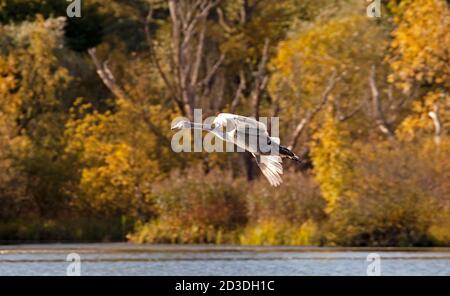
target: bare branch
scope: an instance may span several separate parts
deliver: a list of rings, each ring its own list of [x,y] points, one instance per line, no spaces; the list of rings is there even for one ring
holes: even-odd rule
[[[436,102],[433,106],[433,111],[430,111],[428,114],[431,119],[432,119],[435,129],[435,134],[434,138],[436,145],[439,145],[441,141],[441,123],[439,115],[439,106]]]
[[[360,111],[364,105],[364,99],[353,111],[347,114],[341,114],[338,118],[338,120],[342,122],[350,119]]]
[[[366,97],[361,100],[359,104],[354,110],[347,114],[344,114],[341,109],[340,103],[339,96],[336,96],[334,99],[334,104],[337,114],[337,119],[341,122],[348,120],[358,113],[362,108],[363,107],[365,102],[368,100]]]
[[[224,99],[225,87],[226,82],[225,75],[224,73],[220,73],[222,74],[218,75],[218,86],[217,91],[218,95],[217,96],[217,100],[214,100],[211,105],[212,105],[212,108],[210,108],[210,111],[214,111],[212,112],[214,113],[219,110],[223,109],[223,103]]]
[[[205,86],[209,84],[211,81],[211,80],[217,72],[223,62],[225,58],[225,54],[222,53],[219,58],[208,73],[205,78],[201,81],[201,85]]]
[[[190,109],[185,107],[188,103],[188,102],[185,96],[181,95],[185,88],[183,84],[182,76],[180,67],[183,63],[181,55],[182,55],[181,48],[181,25],[178,12],[177,11],[178,5],[181,5],[177,1],[173,0],[169,0],[168,4],[172,23],[172,47],[174,51],[173,58],[173,62],[175,69],[173,69],[177,78],[179,82],[175,84],[179,91],[180,95],[180,101],[182,101],[183,109],[187,116],[190,117]]]
[[[257,120],[259,117],[259,111],[261,96],[262,93],[267,84],[268,78],[266,71],[266,66],[268,59],[269,41],[266,37],[264,46],[261,60],[258,66],[258,70],[256,74],[255,86],[252,93],[253,97],[254,116]]]
[[[217,0],[213,1],[209,1],[208,3],[203,9],[200,14],[200,17],[204,17],[208,15],[211,9],[215,7],[219,4],[221,0]]]
[[[221,54],[217,61],[210,67],[203,67],[206,60],[204,56],[205,52],[207,21],[208,16],[211,10],[221,2],[217,0],[179,1],[173,0],[169,0],[169,5],[170,15],[172,22],[172,44],[173,52],[171,53],[172,59],[171,68],[174,78],[173,88],[177,90],[179,103],[184,111],[185,116],[192,119],[193,111],[199,104],[203,104],[203,100],[211,94],[213,88],[215,88],[219,82],[212,83],[219,69],[225,58],[225,54]]]
[[[175,92],[175,88],[173,83],[169,79],[167,75],[163,69],[157,56],[155,48],[153,39],[149,29],[149,25],[153,20],[153,6],[151,5],[144,23],[144,31],[147,44],[149,48],[150,53],[150,57],[154,64],[166,87],[170,94],[171,98],[177,106],[183,116],[187,116],[186,115],[183,104]]]
[[[111,71],[108,66],[107,62],[101,63],[100,62],[97,57],[95,48],[90,48],[88,52],[97,70],[97,73],[106,87],[113,93],[113,95],[120,99],[131,101],[130,97],[127,94],[117,83]],[[146,113],[145,108],[143,108],[143,117],[148,126],[152,133],[156,136],[166,144],[170,145],[170,140],[163,134],[161,132],[159,128],[153,124],[149,117]]]
[[[100,77],[102,81],[107,87],[116,97],[126,99],[127,97],[126,93],[118,86],[116,82],[114,77],[108,67],[107,63],[100,63],[96,55],[96,48],[92,48],[87,51],[88,52],[96,68],[98,76]]]
[[[223,12],[221,8],[217,8],[216,11],[218,15],[219,19],[218,18],[219,24],[225,32],[230,33],[232,30],[230,26],[226,23],[225,18]]]
[[[291,144],[287,147],[291,150],[294,149],[302,133],[306,127],[313,119],[316,115],[318,113],[321,111],[328,101],[329,96],[334,88],[337,82],[339,81],[340,77],[337,76],[336,71],[333,71],[326,87],[323,93],[322,93],[320,102],[316,105],[314,109],[307,113],[307,114],[299,123],[296,127],[291,137]]]
[[[245,24],[247,22],[248,16],[249,5],[248,0],[243,0],[242,3],[241,9],[240,10],[241,24]]]
[[[235,113],[236,109],[238,106],[240,102],[240,99],[244,90],[246,86],[246,84],[245,75],[243,70],[241,70],[239,74],[240,74],[240,80],[239,85],[237,89],[231,105],[230,110],[231,113]]]
[[[299,138],[306,126],[309,122],[309,117],[311,116],[306,116],[308,117],[303,118],[300,122],[296,127],[293,133],[292,140],[289,146],[287,147],[291,150],[294,149],[297,143]]]
[[[273,110],[271,116],[273,118],[278,117],[281,110],[279,103],[275,101],[273,105],[274,105]],[[271,119],[268,123],[267,129],[270,135],[272,134],[272,123]]]
[[[376,85],[376,70],[375,65],[373,65],[369,76],[369,82],[371,90],[372,96],[372,106],[374,113],[376,122],[380,130],[385,134],[391,138],[394,134],[391,128],[385,118],[382,109],[380,99],[380,95],[378,89]]]
[[[195,63],[193,67],[193,71],[192,78],[191,77],[192,84],[196,85],[198,80],[198,77],[200,69],[203,53],[205,38],[205,34],[207,25],[206,18],[203,21],[202,26],[200,30],[199,39],[197,48],[196,57]]]

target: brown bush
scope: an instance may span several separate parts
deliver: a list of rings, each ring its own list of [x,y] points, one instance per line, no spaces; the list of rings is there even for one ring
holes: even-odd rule
[[[325,217],[324,209],[326,205],[325,200],[321,197],[318,185],[314,181],[311,176],[300,173],[288,172],[283,177],[283,182],[281,186],[277,187],[271,187],[264,178],[261,178],[252,185],[247,197],[248,211],[248,216],[251,223],[257,223],[261,221],[269,221],[273,220],[285,222],[292,224],[300,225],[309,219],[316,221],[322,221]]]
[[[436,243],[429,230],[433,226],[440,225],[445,221],[450,221],[449,203],[450,191],[450,164],[448,160],[449,151],[445,144],[438,148],[427,144],[423,146],[397,143],[390,143],[374,146],[366,145],[355,166],[355,178],[348,184],[349,196],[341,200],[339,208],[330,215],[331,218],[328,225],[329,239],[341,245],[407,246],[431,245]]]

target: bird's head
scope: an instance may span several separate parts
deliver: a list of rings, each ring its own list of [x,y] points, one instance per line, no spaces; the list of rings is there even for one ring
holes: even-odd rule
[[[191,128],[191,123],[187,120],[182,120],[175,122],[172,126],[171,128],[172,130],[177,129],[187,129]]]

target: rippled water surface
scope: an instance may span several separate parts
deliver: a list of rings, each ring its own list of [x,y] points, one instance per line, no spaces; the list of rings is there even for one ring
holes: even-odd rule
[[[182,246],[115,244],[61,244],[0,246],[0,275],[47,275],[64,276],[70,262],[65,261],[69,253],[79,253],[81,260],[81,275],[88,275],[361,275],[365,275],[370,262],[366,260],[368,253],[378,253],[381,259],[381,275],[450,275],[450,248],[404,249],[325,248],[293,247],[244,247],[222,246]]]

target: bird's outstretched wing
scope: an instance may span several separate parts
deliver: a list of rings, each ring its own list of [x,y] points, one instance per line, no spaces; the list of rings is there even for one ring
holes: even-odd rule
[[[253,136],[262,135],[268,136],[266,125],[264,123],[260,122],[253,118],[227,113],[220,113],[216,118],[215,122],[227,128],[228,132],[229,131],[235,128],[237,132],[246,133]]]
[[[252,118],[228,113],[221,113],[216,118],[215,122],[226,128],[226,131],[228,135],[228,141],[232,142],[239,147],[250,152],[258,154],[262,146],[266,146],[270,143],[271,140],[267,131],[266,125]],[[268,146],[264,148],[268,151]]]
[[[277,187],[282,183],[282,179],[280,175],[283,174],[282,160],[280,156],[274,155],[254,155],[257,163],[265,177],[266,177],[271,185]]]
[[[263,174],[272,186],[279,186],[282,182],[281,175],[283,174],[282,159],[278,154],[274,155],[266,154],[270,152],[271,142],[276,139],[274,147],[278,148],[279,139],[271,138],[270,137],[264,124],[252,118],[226,113],[221,113],[216,118],[214,122],[226,128],[226,132],[227,136],[226,140],[232,142],[239,147],[252,153]]]

